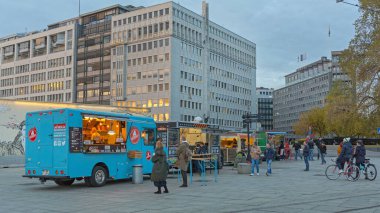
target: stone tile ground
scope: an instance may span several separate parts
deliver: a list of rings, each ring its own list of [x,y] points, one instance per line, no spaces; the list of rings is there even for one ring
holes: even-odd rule
[[[23,168],[10,168],[0,169],[0,212],[128,212],[275,212],[380,212],[380,193],[379,178],[372,182],[361,179],[356,182],[350,182],[342,178],[334,181],[328,180],[324,175],[325,166],[318,161],[311,162],[311,171],[304,173],[304,161],[275,161],[273,165],[273,175],[269,177],[265,176],[266,163],[261,164],[261,176],[238,175],[236,170],[231,167],[225,167],[220,172],[217,183],[213,182],[213,176],[207,175],[207,186],[201,186],[199,175],[195,174],[193,184],[188,188],[180,188],[176,177],[169,178],[168,183],[170,194],[153,195],[155,189],[149,180],[145,180],[143,185],[136,185],[128,181],[122,181],[112,182],[101,188],[89,188],[82,182],[77,182],[70,187],[60,187],[49,181],[44,185],[39,184],[38,180],[22,178]],[[380,158],[371,159],[376,165],[380,165]]]

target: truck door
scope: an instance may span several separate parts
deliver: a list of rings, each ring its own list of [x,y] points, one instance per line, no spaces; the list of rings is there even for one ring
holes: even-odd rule
[[[150,174],[152,170],[153,165],[151,161],[151,159],[154,153],[155,144],[156,140],[155,128],[148,126],[142,126],[141,139],[142,141],[141,145],[142,155],[143,173],[146,174]]]
[[[40,113],[35,124],[37,148],[37,153],[38,159],[37,166],[41,168],[52,168],[53,158],[53,116],[45,112],[46,113]]]

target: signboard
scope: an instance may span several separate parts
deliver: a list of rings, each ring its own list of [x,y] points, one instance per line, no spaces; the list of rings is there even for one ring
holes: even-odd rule
[[[76,127],[69,127],[70,152],[81,152],[82,148],[83,148],[82,133],[82,128]]]
[[[162,142],[165,148],[166,147],[168,146],[168,139],[167,134],[168,136],[167,131],[167,130],[163,131],[157,131],[157,137],[162,139]]]
[[[130,134],[130,139],[132,144],[137,144],[140,138],[140,134],[139,130],[135,127],[131,127]]]
[[[33,142],[36,140],[37,135],[37,131],[35,127],[33,127],[33,128],[29,130],[28,135],[30,141]]]
[[[151,159],[151,153],[152,152],[148,151],[146,153],[146,159],[149,160]]]
[[[66,124],[54,124],[53,140],[54,146],[65,146],[66,142]]]

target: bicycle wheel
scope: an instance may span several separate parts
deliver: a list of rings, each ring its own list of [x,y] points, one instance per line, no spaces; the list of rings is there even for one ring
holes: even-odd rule
[[[325,173],[326,177],[330,180],[335,180],[340,176],[339,171],[339,169],[337,165],[330,165],[326,168]]]
[[[376,167],[372,164],[368,164],[368,165],[365,169],[365,175],[368,180],[372,181],[376,179],[377,173]]]
[[[357,181],[360,177],[360,169],[355,165],[351,165],[346,168],[346,176],[347,180],[352,181],[352,182]]]

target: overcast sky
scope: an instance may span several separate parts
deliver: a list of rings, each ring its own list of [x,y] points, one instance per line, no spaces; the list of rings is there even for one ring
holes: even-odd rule
[[[276,89],[284,85],[284,76],[302,66],[317,60],[322,56],[331,57],[331,50],[341,50],[347,47],[349,42],[354,35],[354,22],[360,15],[357,8],[341,3],[337,4],[335,0],[208,0],[210,17],[212,21],[256,43],[257,51],[257,85]],[[15,33],[43,29],[49,24],[77,16],[78,12],[78,0],[0,0],[0,18],[1,22],[0,37]],[[140,6],[146,6],[166,2],[165,0],[81,0],[81,13],[87,12],[116,4]],[[201,8],[202,0],[175,0],[181,5],[201,15]],[[307,60],[303,62],[297,62],[297,56],[303,53],[307,53]],[[357,3],[357,0],[345,0],[352,3]],[[331,37],[328,36],[329,26],[331,30]]]

